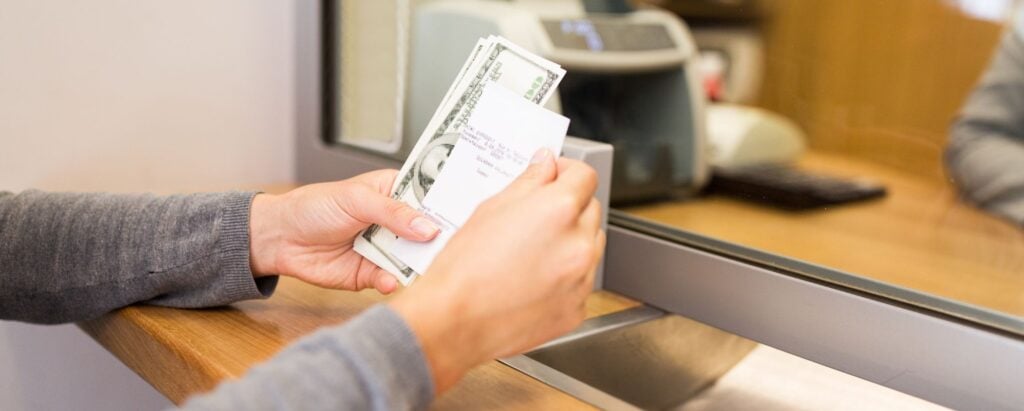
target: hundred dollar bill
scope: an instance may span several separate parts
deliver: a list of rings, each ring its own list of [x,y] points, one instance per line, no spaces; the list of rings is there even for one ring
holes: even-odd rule
[[[496,83],[538,105],[544,105],[555,91],[565,72],[560,66],[529,52],[501,37],[492,36],[479,42],[448,92],[421,135],[399,173],[391,190],[392,197],[408,204],[414,208],[420,208],[422,202],[458,141],[461,130],[467,123],[486,84]],[[399,237],[383,227],[373,224],[356,239],[354,249],[363,256],[395,276],[403,285],[407,285],[420,274],[389,252]]]
[[[451,96],[460,88],[459,86],[463,84],[462,81],[469,69],[476,61],[481,52],[486,49],[489,43],[484,39],[479,39],[473,48],[469,56],[460,69],[449,89],[447,91],[438,107],[439,110],[448,107],[448,102]]]

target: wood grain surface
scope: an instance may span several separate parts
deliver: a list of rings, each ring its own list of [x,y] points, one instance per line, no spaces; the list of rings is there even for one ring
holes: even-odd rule
[[[985,213],[959,200],[951,186],[930,178],[865,161],[857,161],[844,156],[808,153],[799,164],[803,168],[841,177],[869,178],[887,185],[889,193],[884,199],[805,212],[789,212],[727,197],[715,196],[627,208],[630,214],[671,226],[905,287],[1016,316],[1024,316],[1024,230]]]
[[[180,405],[190,395],[208,391],[222,381],[241,377],[250,367],[271,357],[285,346],[321,327],[341,324],[384,298],[372,290],[356,293],[321,289],[289,278],[282,278],[275,296],[267,300],[241,302],[228,307],[199,310],[186,310],[147,306],[128,307],[98,319],[79,324],[85,331],[173,402]],[[495,361],[474,369],[459,384],[436,401],[434,407],[440,409],[590,409],[587,405]],[[606,292],[595,292],[586,303],[589,317],[637,306],[637,302]]]
[[[807,153],[799,166],[839,176],[872,178],[888,186],[889,194],[885,199],[807,212],[787,212],[725,197],[715,196],[628,208],[627,212],[653,221],[956,300],[1018,316],[1024,316],[1024,231],[961,202],[950,187],[933,179],[869,162],[818,153]],[[276,294],[268,300],[240,302],[229,307],[200,310],[185,310],[146,306],[131,306],[80,326],[169,399],[179,404],[191,395],[209,390],[222,381],[240,377],[252,366],[269,358],[288,344],[323,326],[341,324],[384,298],[372,290],[356,293],[321,289],[283,277]],[[577,409],[589,406],[499,363],[493,361],[474,370],[434,404],[439,409]],[[635,301],[604,291],[594,293],[587,302],[588,318],[639,305]],[[283,184],[267,190],[275,193],[291,187]]]

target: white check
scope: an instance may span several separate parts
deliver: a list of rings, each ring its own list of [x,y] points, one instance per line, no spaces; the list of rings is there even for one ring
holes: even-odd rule
[[[393,255],[419,273],[424,273],[436,256],[481,203],[501,191],[525,170],[535,152],[541,148],[548,148],[556,156],[560,153],[569,123],[568,119],[533,103],[495,83],[489,83],[484,89],[477,106],[431,189],[425,197],[419,210],[439,224],[441,231],[433,241],[422,243],[399,239],[391,249]]]

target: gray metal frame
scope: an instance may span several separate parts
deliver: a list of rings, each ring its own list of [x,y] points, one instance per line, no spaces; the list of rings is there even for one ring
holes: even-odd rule
[[[499,360],[506,365],[559,390],[573,397],[606,411],[639,411],[639,408],[607,393],[566,375],[555,369],[524,355],[517,356]]]
[[[519,355],[511,357],[500,359],[501,362],[542,382],[558,389],[576,398],[605,410],[622,410],[626,411],[639,410],[636,406],[569,376],[556,369],[525,355]],[[659,318],[665,315],[665,312],[646,306],[640,306],[631,309],[587,320],[580,327],[561,337],[536,348],[540,349],[599,334],[614,329],[625,327]]]
[[[1018,335],[932,311],[922,310],[897,300],[794,275],[711,253],[614,225],[609,227],[604,288],[645,302],[848,373],[950,407],[964,409],[1007,410],[1024,408],[1024,340]],[[296,1],[296,46],[297,132],[296,147],[297,175],[300,181],[344,178],[371,169],[398,166],[394,161],[353,150],[327,146],[322,138],[319,3],[314,1]]]
[[[1024,404],[1024,340],[989,328],[983,328],[934,313],[921,312],[905,305],[750,265],[627,229],[612,224],[609,229],[604,288],[836,369],[936,403],[958,409],[1019,410]]]

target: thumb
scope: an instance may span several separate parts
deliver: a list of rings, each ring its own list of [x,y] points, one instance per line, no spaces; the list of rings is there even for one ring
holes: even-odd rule
[[[374,277],[372,281],[372,285],[379,293],[386,295],[391,293],[397,289],[397,280],[390,274],[382,269],[379,268],[374,271]]]
[[[372,192],[358,197],[355,201],[349,202],[349,206],[346,212],[354,218],[363,222],[381,225],[400,237],[410,240],[419,241],[427,241],[433,239],[439,232],[438,226],[419,212],[408,205],[402,202],[376,192]]]
[[[546,148],[540,148],[534,155],[525,171],[510,184],[509,190],[526,191],[542,186],[555,180],[557,176],[557,166],[552,152]]]

